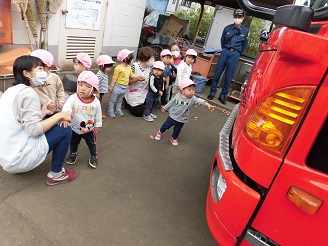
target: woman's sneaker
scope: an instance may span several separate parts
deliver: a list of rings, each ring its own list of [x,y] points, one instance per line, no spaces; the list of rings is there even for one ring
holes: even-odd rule
[[[70,182],[77,178],[78,174],[78,172],[73,169],[67,168],[63,168],[63,170],[60,176],[56,177],[53,176],[50,172],[47,174],[46,183],[48,185],[55,185]]]
[[[178,142],[176,138],[175,140],[172,136],[170,139],[170,140],[173,146],[178,146]]]
[[[149,122],[153,122],[155,120],[150,116],[152,115],[147,115],[146,117],[145,115],[143,116],[144,120],[145,120]]]
[[[111,111],[108,111],[107,115],[111,118],[115,118],[115,115],[114,110],[109,110]]]
[[[70,154],[66,161],[67,164],[71,165],[75,164],[76,161],[78,156],[77,153],[70,153]]]
[[[122,110],[120,109],[116,109],[116,114],[121,117],[125,115],[124,114]]]
[[[157,117],[155,114],[151,113],[150,112],[150,116],[154,119],[158,118]]]
[[[89,165],[94,168],[96,168],[97,167],[98,157],[92,156],[89,158]]]
[[[160,140],[162,136],[162,133],[159,131],[156,133],[155,140]]]

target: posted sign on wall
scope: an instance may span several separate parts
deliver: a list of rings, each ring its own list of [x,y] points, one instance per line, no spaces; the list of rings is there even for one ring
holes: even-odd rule
[[[5,44],[11,44],[13,43],[12,26],[12,20],[11,5],[11,1],[9,0],[1,0],[0,3],[0,45]]]

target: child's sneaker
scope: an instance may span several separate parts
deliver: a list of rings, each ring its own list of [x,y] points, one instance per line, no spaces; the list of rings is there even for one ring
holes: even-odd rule
[[[125,115],[124,114],[122,110],[120,109],[116,109],[116,114],[121,117]]]
[[[89,165],[94,168],[96,168],[97,167],[98,157],[92,156],[89,158]]]
[[[176,138],[175,140],[172,136],[170,139],[170,140],[173,146],[178,146],[178,142]]]
[[[159,131],[156,133],[155,140],[160,140],[162,136],[162,133]]]
[[[75,180],[78,175],[77,171],[76,171],[73,169],[67,168],[63,168],[63,170],[60,176],[56,177],[55,177],[49,173],[47,174],[46,183],[48,185],[53,185],[65,183]]]
[[[114,110],[110,110],[107,114],[110,118],[115,118],[115,115]]]
[[[154,119],[158,118],[157,117],[155,114],[151,113],[150,112],[150,116]]]
[[[152,115],[147,115],[146,117],[145,115],[143,116],[144,120],[145,120],[149,122],[153,122],[155,120],[150,116]]]
[[[72,165],[76,162],[78,156],[77,153],[70,153],[70,154],[66,161],[67,164]]]

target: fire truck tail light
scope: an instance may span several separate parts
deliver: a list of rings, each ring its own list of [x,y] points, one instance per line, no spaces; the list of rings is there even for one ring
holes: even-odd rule
[[[257,105],[255,109],[246,122],[245,127],[245,131],[252,141],[259,145],[267,148],[281,155],[292,137],[313,94],[315,87],[313,86],[301,86],[296,87],[290,87],[272,94]]]
[[[289,190],[287,194],[288,199],[300,209],[306,213],[312,215],[316,213],[322,205],[323,201],[316,197],[296,187],[292,186]]]

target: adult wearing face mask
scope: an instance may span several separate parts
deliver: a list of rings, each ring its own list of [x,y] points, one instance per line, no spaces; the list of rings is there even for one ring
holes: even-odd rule
[[[220,77],[225,69],[225,81],[222,89],[218,98],[218,99],[222,104],[226,104],[226,97],[229,91],[230,87],[231,80],[237,66],[240,55],[245,49],[248,43],[249,39],[249,29],[245,27],[242,23],[244,19],[244,11],[240,9],[235,9],[233,15],[234,24],[227,25],[224,29],[221,38],[221,43],[222,51],[219,57],[211,87],[210,91],[210,95],[208,95],[207,99],[212,100],[217,92],[217,87]]]
[[[128,89],[127,87],[127,92],[124,99],[126,107],[134,116],[138,117],[142,117],[144,112],[146,96],[148,92],[149,88],[149,80],[150,74],[152,67],[152,63],[154,62],[154,58],[156,54],[155,50],[149,47],[143,47],[138,51],[137,58],[137,62],[135,62],[131,65],[132,71],[135,75],[141,75],[146,79],[139,81],[136,79],[130,79]]]
[[[46,184],[53,185],[69,182],[75,179],[79,175],[74,169],[63,168],[63,163],[69,146],[72,133],[71,127],[64,127],[57,124],[63,121],[71,122],[73,116],[68,112],[60,112],[44,120],[42,120],[50,111],[45,103],[40,111],[41,104],[39,97],[33,88],[44,84],[47,76],[44,76],[43,63],[39,58],[31,56],[21,56],[16,59],[13,66],[13,72],[15,79],[13,86],[6,90],[1,98],[0,103],[0,164],[4,170],[10,173],[18,173],[27,172],[37,167],[43,162],[50,151],[53,151],[51,168],[46,178]]]

